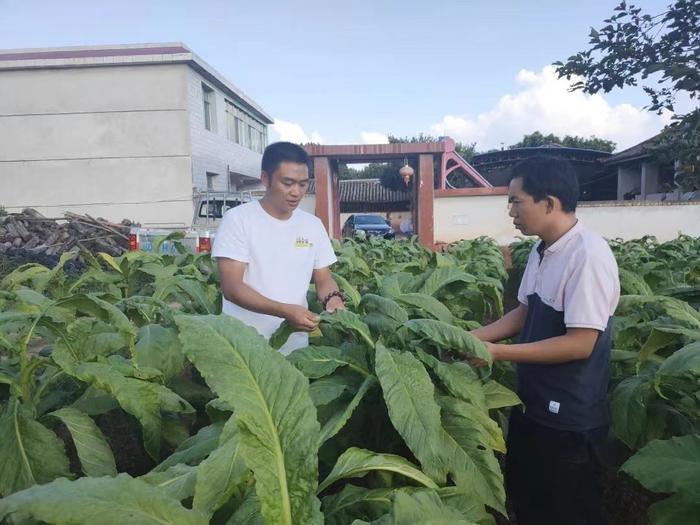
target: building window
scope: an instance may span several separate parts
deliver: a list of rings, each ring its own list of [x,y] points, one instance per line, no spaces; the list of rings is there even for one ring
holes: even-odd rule
[[[247,137],[245,124],[243,120],[239,118],[236,118],[236,143],[237,143],[245,147],[248,147]]]
[[[229,140],[261,154],[267,143],[267,127],[249,113],[243,110],[232,102],[226,99],[227,136]]]
[[[215,189],[215,183],[214,185],[215,178],[219,175],[216,173],[208,172],[206,173],[207,187],[207,191],[212,193]]]
[[[202,82],[203,107],[204,115],[204,123],[205,129],[209,130],[213,130],[214,118],[214,90]]]

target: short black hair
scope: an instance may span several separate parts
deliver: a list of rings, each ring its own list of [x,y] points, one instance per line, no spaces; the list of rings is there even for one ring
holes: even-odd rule
[[[511,170],[511,180],[521,177],[523,190],[537,202],[549,196],[558,198],[564,212],[570,213],[575,211],[579,195],[579,185],[577,175],[573,167],[568,161],[558,158],[542,156],[536,156],[518,162]]]
[[[270,176],[276,171],[282,162],[291,162],[299,164],[305,164],[308,168],[309,160],[308,155],[304,149],[297,144],[286,142],[276,142],[267,146],[264,151],[262,158],[262,170]]]

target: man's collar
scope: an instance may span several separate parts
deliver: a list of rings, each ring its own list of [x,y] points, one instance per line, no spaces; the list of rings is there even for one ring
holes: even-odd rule
[[[569,240],[582,230],[583,226],[580,220],[576,220],[578,221],[565,233],[550,246],[543,251],[546,253],[553,253],[555,252],[567,244]],[[542,248],[544,245],[543,241],[541,244]],[[540,249],[540,246],[537,247]]]

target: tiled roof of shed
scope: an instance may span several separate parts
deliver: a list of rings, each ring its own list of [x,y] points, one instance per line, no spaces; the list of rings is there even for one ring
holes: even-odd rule
[[[387,188],[381,185],[379,179],[354,179],[352,180],[341,180],[339,184],[340,196],[341,203],[357,202],[378,203],[405,202],[410,201],[410,193],[407,191],[401,191]],[[308,193],[315,193],[315,187],[313,179],[309,183]]]

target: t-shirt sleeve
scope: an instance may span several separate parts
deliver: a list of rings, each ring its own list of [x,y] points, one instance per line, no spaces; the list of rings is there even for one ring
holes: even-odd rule
[[[225,214],[216,234],[212,251],[212,257],[217,258],[227,258],[247,263],[250,260],[248,246],[248,242],[245,233],[245,229],[244,218],[241,213],[233,213],[233,210]]]
[[[534,252],[535,248],[533,248],[533,252],[530,253],[526,267],[521,280],[517,296],[519,302],[524,305],[528,306],[528,297],[534,290],[534,279],[537,268],[536,267],[537,262],[536,260],[537,254]],[[533,258],[533,253],[536,255]]]
[[[317,237],[316,248],[314,260],[314,269],[318,269],[327,267],[335,263],[337,259],[333,249],[332,244],[323,225],[319,221],[318,225],[319,231]]]
[[[611,253],[609,257],[586,254],[574,268],[564,287],[564,321],[566,326],[572,328],[591,328],[601,331],[605,331],[619,298],[619,280],[616,264]]]

